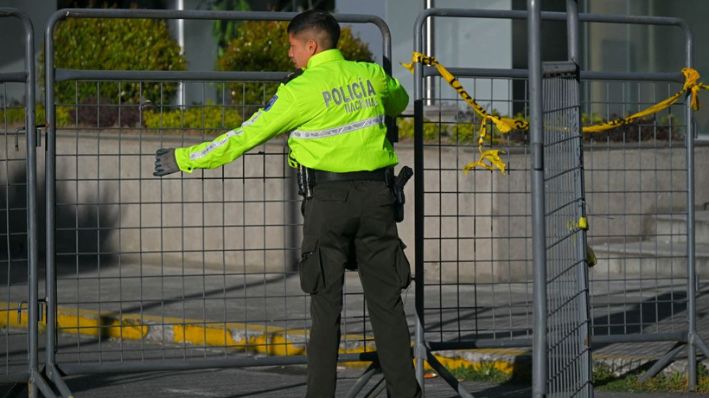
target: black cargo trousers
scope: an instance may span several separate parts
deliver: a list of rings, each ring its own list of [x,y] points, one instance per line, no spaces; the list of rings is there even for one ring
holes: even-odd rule
[[[383,180],[357,180],[353,181],[330,181],[318,183],[313,187],[312,197],[304,201],[304,229],[301,260],[299,264],[301,286],[305,292],[311,294],[311,311],[312,323],[308,345],[307,398],[331,398],[335,396],[337,358],[340,339],[340,325],[343,296],[344,273],[348,262],[356,261],[373,329],[378,357],[386,382],[389,396],[397,398],[421,397],[421,392],[415,377],[410,346],[410,336],[403,309],[401,289],[409,285],[411,278],[409,264],[404,254],[394,218],[394,196]]]

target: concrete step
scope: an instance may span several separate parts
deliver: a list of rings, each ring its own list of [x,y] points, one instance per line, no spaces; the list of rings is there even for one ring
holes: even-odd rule
[[[661,242],[685,242],[687,237],[686,215],[670,214],[660,214],[653,217],[656,230],[656,239]],[[695,235],[697,244],[709,244],[709,210],[701,210],[695,212]]]
[[[634,242],[597,244],[592,246],[598,260],[598,264],[590,270],[592,277],[616,276],[631,275],[650,278],[659,277],[686,277],[687,257],[686,242],[662,242],[655,240]],[[709,276],[709,243],[698,243],[695,248],[696,268],[700,276]]]

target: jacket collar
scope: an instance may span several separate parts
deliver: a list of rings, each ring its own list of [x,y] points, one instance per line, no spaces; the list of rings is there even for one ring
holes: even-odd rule
[[[314,55],[309,59],[307,64],[306,69],[314,67],[321,64],[333,61],[341,61],[345,59],[339,49],[329,49]]]

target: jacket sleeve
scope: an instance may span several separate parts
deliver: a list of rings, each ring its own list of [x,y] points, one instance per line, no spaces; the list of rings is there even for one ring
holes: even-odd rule
[[[276,135],[293,130],[298,124],[299,113],[292,94],[285,85],[281,85],[274,96],[268,102],[265,107],[260,109],[247,120],[238,128],[227,132],[210,141],[187,147],[177,148],[175,152],[176,161],[181,171],[190,173],[195,169],[213,169],[235,160],[244,153],[265,142]]]
[[[389,116],[397,116],[405,109],[408,104],[409,98],[407,92],[397,79],[391,77],[385,74],[386,94],[382,98],[386,114]]]

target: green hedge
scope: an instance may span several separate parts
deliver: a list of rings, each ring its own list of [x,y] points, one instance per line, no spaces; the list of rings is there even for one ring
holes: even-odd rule
[[[230,41],[222,56],[218,58],[216,69],[223,71],[287,71],[295,69],[288,56],[289,45],[287,31],[287,22],[279,21],[247,21],[240,24],[237,29],[236,38]],[[253,105],[254,110],[274,94],[279,84],[275,83],[237,83],[228,85],[230,103],[245,105]],[[359,61],[372,61],[372,54],[367,45],[354,35],[349,27],[343,27],[338,46],[347,59]]]
[[[148,110],[143,113],[143,123],[147,129],[187,129],[200,130],[209,133],[221,133],[227,130],[239,127],[243,120],[239,111],[214,105],[207,105],[187,108],[183,110],[174,110],[161,112],[156,110]]]
[[[9,107],[4,110],[0,108],[0,125],[4,125],[6,122],[9,126],[18,127],[24,125],[25,121],[25,107]],[[55,116],[57,125],[59,127],[66,127],[72,125],[71,108],[65,107],[57,107]],[[45,124],[46,119],[44,105],[38,104],[35,109],[35,120],[37,125]]]
[[[639,120],[632,124],[615,128],[605,132],[583,134],[584,141],[609,142],[671,141],[680,141],[684,139],[684,131],[674,115],[668,113],[654,116]],[[477,145],[480,125],[480,120],[475,116],[465,115],[461,121],[440,123],[426,119],[424,123],[424,141],[433,142],[439,141],[452,144],[472,144]],[[503,135],[492,123],[488,123],[489,133],[484,144],[501,145],[526,145],[529,139],[527,131],[515,131]],[[414,135],[413,118],[400,118],[396,120],[399,128],[399,138],[403,141],[413,139]],[[582,113],[581,118],[583,126],[601,123],[605,120],[599,115],[595,113],[590,114]],[[523,114],[516,114],[513,119],[520,120],[527,120]],[[494,109],[492,114],[498,114]]]
[[[162,111],[151,109],[142,112],[142,125],[148,129],[188,129],[204,131],[211,133],[220,133],[240,126],[243,120],[238,110],[226,108],[221,106],[210,104],[205,106],[195,106],[190,108]],[[23,107],[12,107],[5,110],[0,109],[0,127],[6,123],[10,126],[17,127],[24,125],[25,112]],[[57,107],[56,114],[57,126],[61,128],[70,128],[76,126],[76,108],[62,107]],[[36,109],[36,118],[37,124],[43,124],[45,120],[45,111],[43,106],[38,105]],[[87,127],[97,127],[91,125]]]
[[[185,70],[187,63],[177,42],[171,38],[166,21],[160,20],[136,19],[68,19],[61,22],[54,31],[55,51],[55,68],[111,70]],[[94,83],[58,82],[55,88],[55,97],[58,104],[69,105],[91,98],[101,97],[101,102],[112,103],[132,103],[137,104],[147,99],[155,103],[168,103],[177,88],[177,83],[163,84],[158,82],[144,83],[128,83],[110,82]]]

